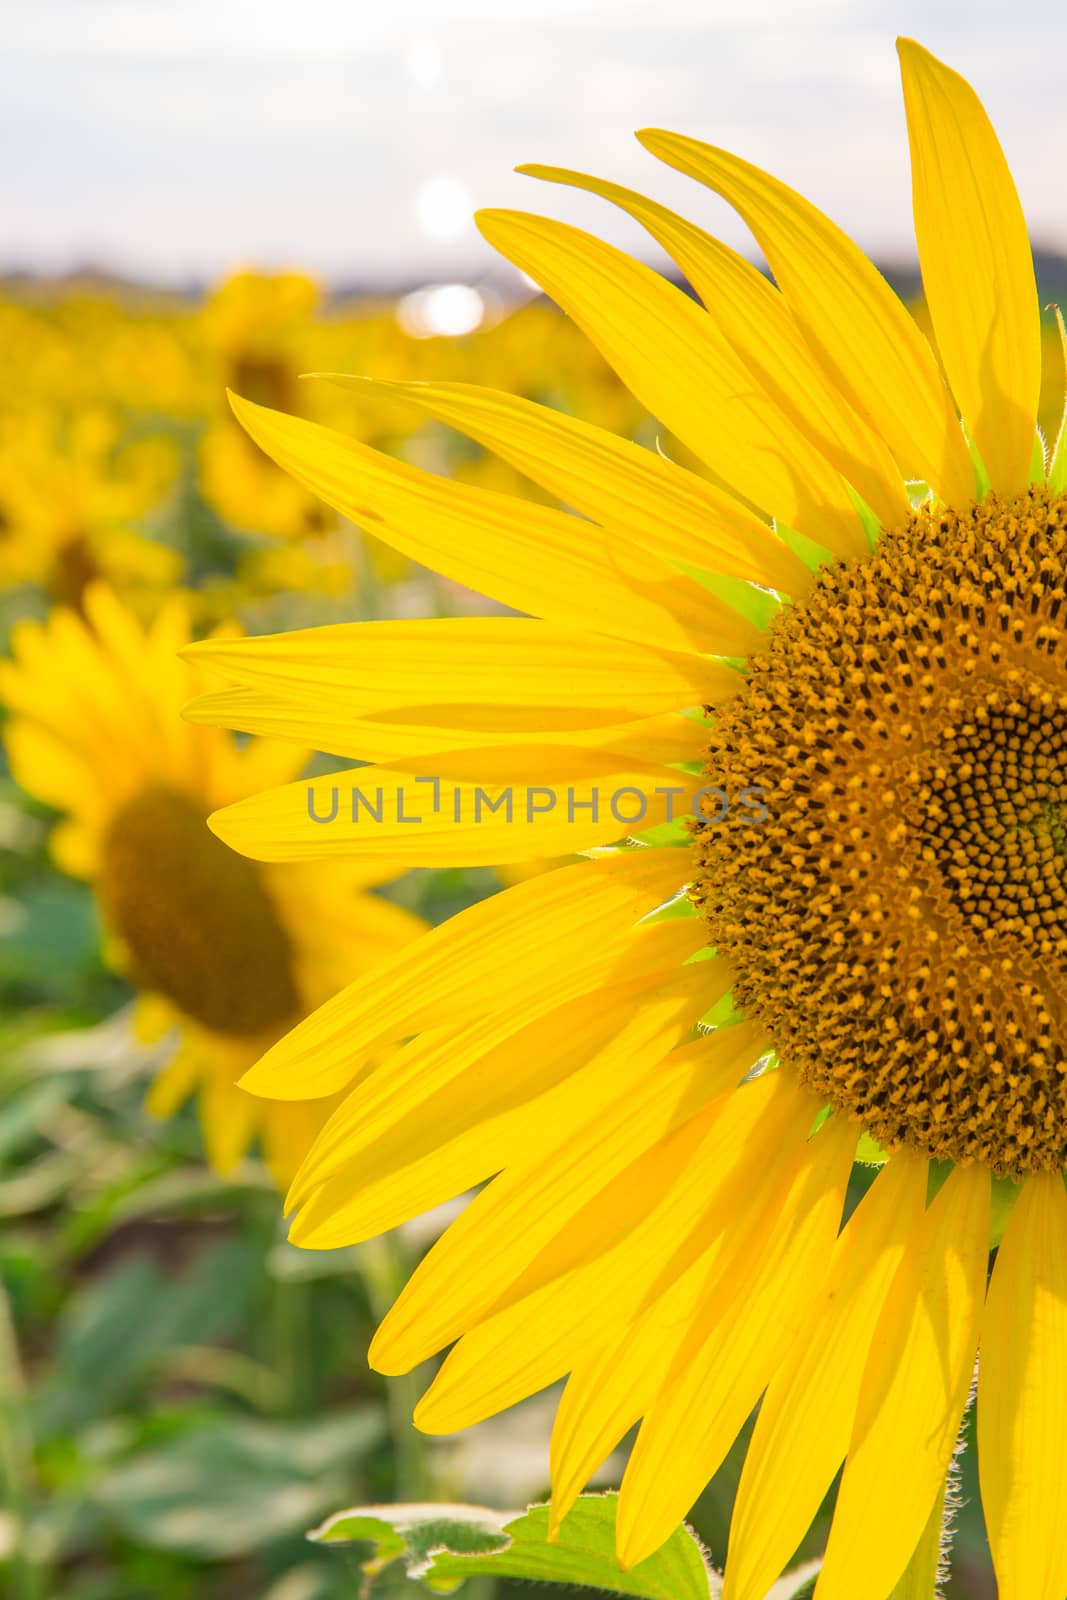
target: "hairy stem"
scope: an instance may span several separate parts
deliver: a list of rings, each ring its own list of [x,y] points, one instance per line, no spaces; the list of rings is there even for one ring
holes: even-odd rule
[[[892,1600],[938,1600],[939,1584],[942,1573],[943,1546],[946,1524],[946,1497],[952,1490],[948,1488],[937,1497],[930,1517],[903,1576],[893,1591]]]

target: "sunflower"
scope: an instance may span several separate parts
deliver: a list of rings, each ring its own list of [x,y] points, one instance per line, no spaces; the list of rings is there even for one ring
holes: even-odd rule
[[[57,602],[78,606],[87,583],[102,577],[127,596],[149,602],[177,580],[183,565],[177,552],[140,534],[135,525],[159,506],[173,486],[179,461],[168,439],[152,436],[123,442],[120,418],[110,407],[88,404],[66,418],[44,404],[0,417],[0,585],[38,584]]]
[[[366,892],[386,876],[377,866],[312,864],[261,869],[225,848],[204,825],[209,810],[299,772],[306,754],[286,745],[252,740],[242,747],[220,730],[190,728],[177,715],[198,679],[175,655],[190,638],[186,605],[177,598],[144,630],[106,587],[95,583],[85,593],[86,618],[58,609],[45,624],[23,622],[12,634],[13,661],[0,665],[0,699],[12,713],[4,732],[14,775],[25,790],[66,814],[52,834],[52,850],[62,870],[93,883],[106,928],[110,958],[138,989],[134,1028],[147,1039],[178,1030],[177,1050],[150,1091],[149,1108],[165,1117],[196,1091],[207,1154],[216,1171],[229,1172],[257,1137],[278,1183],[285,1184],[332,1107],[330,1101],[295,1106],[258,1100],[236,1087],[236,1080],[267,1046],[376,958],[422,932],[422,922],[399,906]]]
[[[465,912],[345,991],[274,1047],[244,1081],[257,1092],[294,1099],[345,1092],[291,1186],[295,1241],[316,1249],[365,1239],[451,1195],[485,1185],[420,1265],[376,1334],[371,1362],[394,1374],[454,1345],[415,1415],[428,1432],[457,1430],[567,1375],[551,1450],[555,1526],[611,1448],[639,1421],[618,1507],[619,1557],[629,1566],[650,1554],[684,1515],[762,1397],[733,1516],[725,1600],[757,1600],[786,1565],[843,1463],[818,1600],[886,1600],[937,1517],[982,1346],[976,1413],[983,1503],[1002,1600],[1060,1600],[1067,1589],[1067,1050],[1067,672],[1067,448],[1036,433],[1042,335],[1027,229],[1000,145],[972,88],[911,40],[900,44],[924,288],[939,355],[874,267],[830,220],[778,181],[730,154],[669,132],[639,134],[649,151],[726,198],[752,229],[774,282],[697,227],[639,194],[567,170],[525,169],[613,200],[665,246],[704,304],[586,232],[526,213],[482,213],[483,234],[554,297],[701,471],[537,405],[473,387],[407,386],[404,396],[517,465],[576,515],[437,480],[337,434],[236,400],[237,413],[257,442],[304,485],[408,554],[528,615],[362,625],[199,647],[199,659],[230,680],[191,715],[304,739],[375,766],[239,802],[212,820],[220,837],[256,860],[400,859],[435,866],[586,854]],[[993,1183],[1015,1201],[987,1285]],[[877,1168],[858,1202],[846,1193],[857,1154]],[[391,1057],[353,1084],[362,1061],[390,1045]],[[395,388],[350,379],[370,400]]]
[[[291,406],[296,403],[301,347],[305,350],[322,295],[315,281],[298,273],[262,274],[242,270],[221,281],[209,298],[202,313],[203,339],[209,351],[215,354],[226,385],[278,406]],[[319,502],[274,467],[224,415],[210,422],[199,443],[200,484],[205,498],[224,520],[236,526],[279,537],[327,533],[333,522]]]

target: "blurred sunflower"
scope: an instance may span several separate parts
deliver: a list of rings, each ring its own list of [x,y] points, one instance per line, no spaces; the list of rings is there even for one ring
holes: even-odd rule
[[[61,608],[44,624],[24,622],[12,634],[13,661],[0,664],[0,698],[11,714],[4,731],[14,776],[26,791],[66,814],[52,834],[53,853],[62,870],[93,884],[106,929],[109,959],[138,989],[134,1028],[147,1040],[178,1029],[178,1048],[149,1093],[150,1110],[168,1117],[195,1091],[208,1159],[220,1173],[231,1170],[257,1137],[278,1183],[285,1184],[333,1105],[329,1100],[297,1105],[259,1101],[235,1086],[243,1071],[292,1024],[350,981],[370,960],[411,940],[425,925],[405,910],[367,891],[388,876],[375,866],[314,864],[269,868],[254,866],[222,845],[204,824],[210,809],[297,774],[307,757],[290,746],[251,740],[241,747],[227,734],[182,723],[178,712],[199,681],[175,654],[190,638],[186,603],[175,598],[145,630],[104,585],[94,584],[84,592],[85,619]]]
[[[204,344],[217,355],[224,384],[267,404],[286,408],[295,405],[299,374],[314,362],[308,348],[309,329],[321,303],[321,290],[312,279],[297,273],[262,274],[243,270],[222,281],[207,301],[202,316]],[[318,500],[273,465],[228,416],[220,416],[207,427],[200,441],[200,477],[203,496],[224,520],[239,528],[284,538],[326,533],[336,524]]]
[[[37,583],[57,602],[78,606],[87,583],[102,576],[125,595],[147,599],[172,586],[181,572],[181,558],[175,550],[144,537],[135,524],[160,503],[175,481],[179,458],[170,441],[158,436],[124,441],[118,416],[108,407],[89,404],[65,419],[44,406],[0,418],[0,584]]]
[[[582,850],[592,857],[506,889],[382,964],[276,1045],[244,1081],[259,1093],[301,1099],[343,1091],[368,1053],[395,1044],[393,1056],[351,1088],[316,1140],[292,1186],[296,1241],[315,1248],[359,1240],[491,1178],[419,1267],[378,1332],[370,1359],[395,1374],[458,1340],[416,1414],[429,1432],[459,1429],[569,1373],[551,1450],[556,1524],[600,1460],[640,1420],[617,1515],[621,1559],[638,1563],[677,1525],[763,1395],[734,1513],[725,1600],[758,1600],[787,1563],[844,1461],[818,1600],[887,1600],[937,1513],[982,1344],[977,1424],[983,1501],[1002,1600],[1060,1600],[1067,1589],[1067,1193],[1067,833],[1065,633],[1067,444],[1046,455],[1035,427],[1042,332],[1025,221],[999,143],[972,89],[914,42],[900,44],[923,278],[940,359],[880,275],[834,223],[770,176],[723,151],[662,131],[639,135],[647,149],[728,199],[753,229],[776,282],[688,222],[637,194],[570,172],[531,170],[609,197],[644,223],[702,295],[706,310],[647,268],[578,229],[524,213],[483,213],[482,232],[581,325],[637,398],[705,466],[711,481],[607,432],[506,395],[451,384],[405,387],[405,396],[504,456],[583,518],[432,478],[327,430],[238,401],[238,416],[273,459],[346,515],[371,515],[382,539],[531,617],[383,623],[199,647],[198,658],[231,680],[191,715],[300,739],[376,762],[342,811],[338,777],[318,781],[310,823],[303,785],[248,799],[212,820],[219,835],[251,857],[497,864]],[[991,1179],[1003,1174],[1018,1190],[987,1293]],[[859,1139],[880,1171],[841,1226]],[[702,789],[688,855],[670,801]],[[608,850],[627,817],[652,847]],[[736,802],[762,789],[766,820]]]

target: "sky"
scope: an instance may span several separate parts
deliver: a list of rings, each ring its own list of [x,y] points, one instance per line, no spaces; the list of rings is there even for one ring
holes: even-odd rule
[[[967,75],[981,92],[1014,168],[1035,241],[1067,251],[1067,100],[1062,91],[1067,12],[1056,0],[899,0],[353,0],[4,0],[0,22],[0,268],[58,273],[86,266],[183,286],[243,265],[304,267],[337,284],[479,282],[492,278],[495,259],[469,220],[476,205],[544,209],[657,259],[638,228],[596,199],[553,188],[512,173],[521,160],[579,167],[650,192],[744,249],[748,236],[721,202],[658,163],[631,138],[640,126],[667,126],[736,150],[814,198],[880,259],[905,262],[913,257],[906,138],[893,37],[909,32]]]

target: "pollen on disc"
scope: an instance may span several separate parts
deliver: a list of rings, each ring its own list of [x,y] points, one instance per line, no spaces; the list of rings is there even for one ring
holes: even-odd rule
[[[1036,488],[1015,499],[991,498],[965,512],[921,508],[863,561],[824,569],[810,597],[780,615],[742,690],[717,715],[705,764],[708,784],[763,787],[769,816],[763,825],[737,815],[697,831],[695,896],[713,942],[736,965],[736,1001],[766,1026],[780,1053],[808,1084],[891,1148],[905,1146],[954,1162],[980,1161],[1003,1173],[1062,1168],[1067,1162],[1067,1065],[1062,1044],[1067,982],[1067,652],[1063,638],[1067,542],[1067,499]]]

